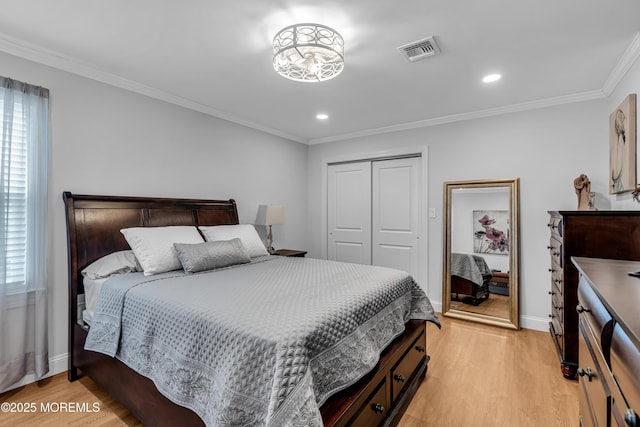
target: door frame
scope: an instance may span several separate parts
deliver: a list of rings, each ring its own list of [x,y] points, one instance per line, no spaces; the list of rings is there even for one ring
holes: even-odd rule
[[[322,195],[320,220],[321,240],[321,257],[327,260],[328,250],[327,234],[328,230],[328,168],[330,164],[347,162],[370,161],[376,161],[398,157],[405,157],[413,155],[420,156],[421,160],[420,180],[419,215],[418,233],[419,231],[418,258],[424,260],[424,267],[420,268],[415,279],[424,289],[428,288],[428,206],[428,146],[416,146],[367,152],[353,153],[327,157],[322,160]]]

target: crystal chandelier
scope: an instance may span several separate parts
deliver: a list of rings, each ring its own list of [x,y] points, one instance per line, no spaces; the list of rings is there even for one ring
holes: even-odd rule
[[[340,74],[344,67],[344,42],[342,36],[334,30],[323,25],[306,23],[288,26],[277,33],[273,41],[274,56],[273,63],[274,69],[281,75],[292,80],[306,82],[315,82],[328,80]]]

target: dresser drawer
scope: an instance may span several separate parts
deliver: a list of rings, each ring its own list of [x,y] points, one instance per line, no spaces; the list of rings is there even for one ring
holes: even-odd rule
[[[640,350],[634,345],[629,337],[617,323],[614,329],[611,347],[611,369],[629,409],[635,412],[640,418]]]
[[[416,370],[419,365],[426,356],[425,350],[426,348],[426,338],[424,332],[422,332],[411,345],[407,351],[398,362],[391,372],[391,380],[392,402],[395,402],[410,378]]]
[[[593,425],[603,427],[609,426],[609,418],[611,403],[611,396],[606,381],[605,373],[608,373],[608,367],[600,350],[597,346],[593,345],[595,338],[590,328],[585,321],[584,316],[581,316],[579,323],[579,360],[578,367],[580,402],[580,417],[586,425]],[[588,422],[590,417],[591,423]]]
[[[369,398],[363,404],[356,415],[354,417],[347,425],[351,427],[374,427],[379,425],[384,421],[388,411],[387,396],[386,377],[380,383]]]
[[[559,238],[557,239],[561,239],[563,234],[562,223],[562,217],[554,215],[552,215],[549,220],[548,224],[546,225],[548,226],[552,236]]]
[[[610,350],[611,337],[613,332],[613,319],[591,287],[585,278],[581,276],[578,286],[578,303],[576,310],[580,313],[580,317],[590,329],[595,338],[594,345],[598,345],[598,350],[602,353],[608,366],[610,360],[609,356]]]
[[[564,349],[563,326],[562,319],[557,317],[554,313],[555,318],[554,316],[550,324],[551,326],[551,332],[554,338],[559,351],[562,353]]]
[[[552,293],[554,293],[558,295],[562,298],[564,295],[564,291],[562,275],[562,270],[561,270],[557,273],[552,273],[551,279],[552,283]]]
[[[626,403],[618,387],[614,385],[611,390],[612,396],[611,419],[611,427],[629,427],[629,424],[625,420],[625,414],[628,410]],[[615,382],[612,378],[612,384],[615,384]]]
[[[564,303],[562,296],[559,292],[556,292],[552,294],[552,311],[555,316],[559,319],[563,319],[564,318],[563,313],[564,308],[565,310]]]
[[[550,253],[551,259],[551,264],[553,269],[558,269],[561,273],[563,268],[562,255],[562,250],[563,246],[561,241],[556,239],[552,236],[550,240],[550,243],[548,247]]]

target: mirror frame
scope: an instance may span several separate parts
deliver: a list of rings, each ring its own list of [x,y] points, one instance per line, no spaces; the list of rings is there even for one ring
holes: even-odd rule
[[[457,181],[444,182],[444,207],[443,282],[442,311],[444,316],[473,321],[516,330],[520,329],[519,322],[519,178],[505,178],[503,179],[496,179]],[[451,308],[451,208],[453,189],[485,188],[489,187],[505,187],[509,189],[510,230],[509,313],[509,318],[504,318],[459,310]]]

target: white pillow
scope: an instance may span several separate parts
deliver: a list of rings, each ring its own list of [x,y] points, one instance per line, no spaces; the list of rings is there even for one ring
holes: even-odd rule
[[[106,278],[115,274],[122,274],[132,272],[143,271],[132,250],[124,250],[112,253],[100,258],[92,263],[81,271],[83,277],[91,279],[99,279]]]
[[[175,243],[203,243],[202,237],[194,226],[168,226],[166,227],[135,227],[120,230],[130,246],[143,269],[145,277],[146,276],[182,268],[173,245]]]
[[[203,226],[198,227],[208,242],[212,241],[229,240],[239,238],[251,258],[269,255],[264,245],[257,232],[252,224],[240,224],[237,225]]]
[[[90,319],[93,317],[97,304],[101,288],[104,283],[109,277],[99,278],[90,278],[86,275],[83,279],[84,288],[85,292],[85,308],[88,314]]]

